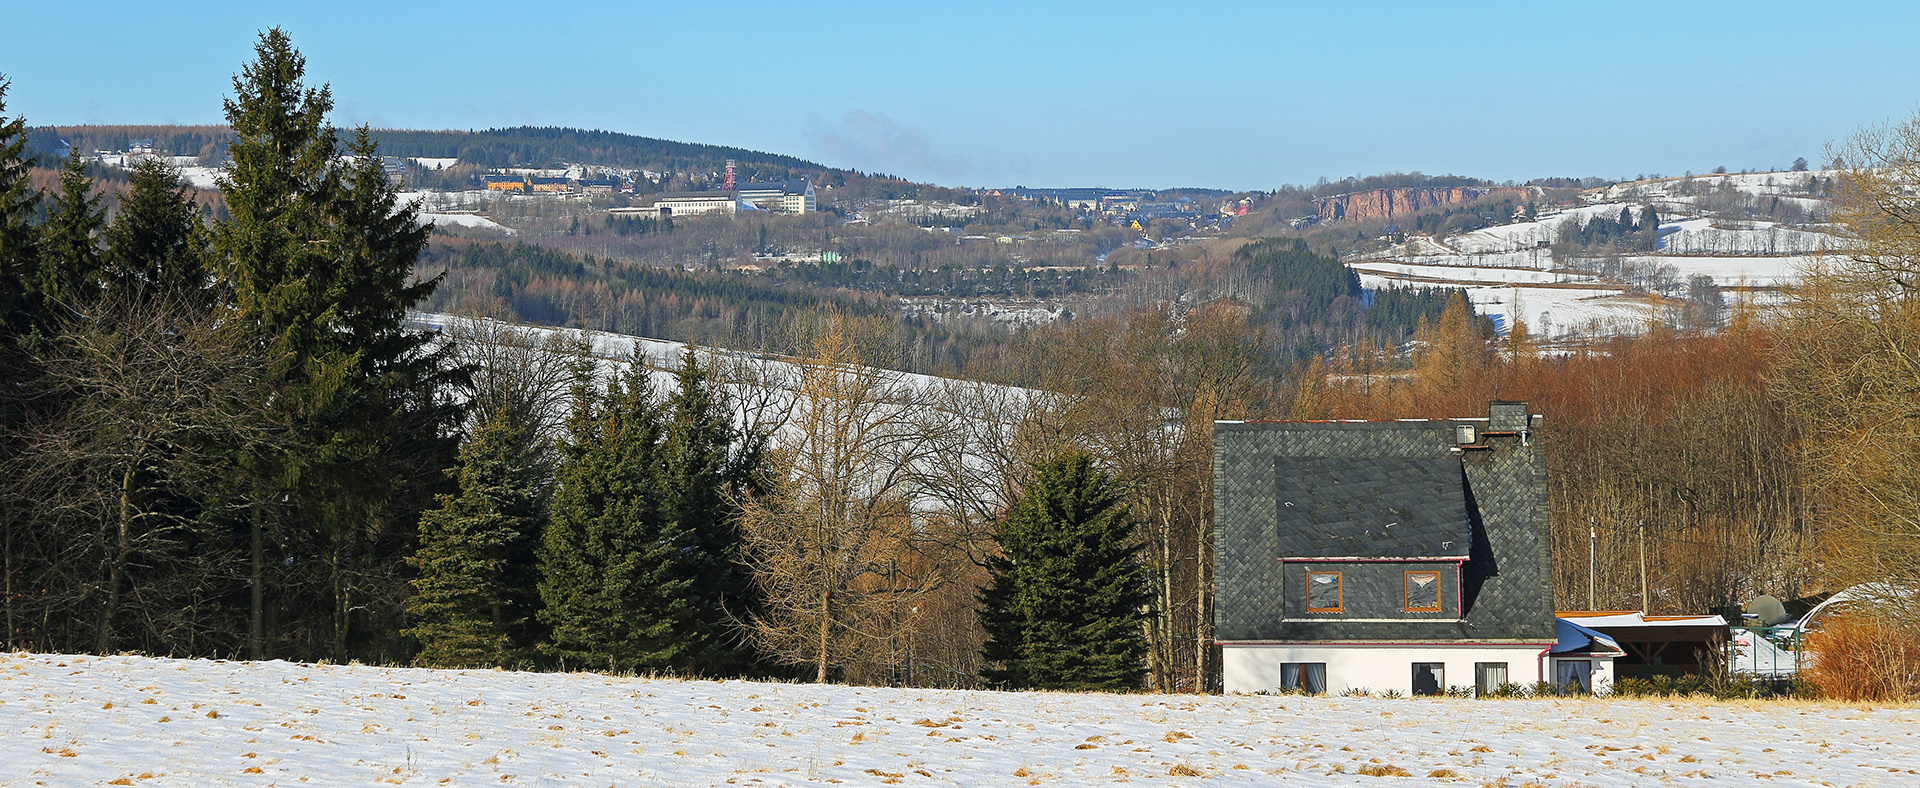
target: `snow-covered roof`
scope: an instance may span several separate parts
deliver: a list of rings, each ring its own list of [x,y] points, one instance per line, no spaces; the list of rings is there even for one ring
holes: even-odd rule
[[[1795,624],[1802,630],[1810,628],[1830,609],[1852,602],[1874,602],[1901,599],[1910,601],[1920,598],[1920,589],[1912,588],[1903,589],[1891,583],[1881,582],[1854,585],[1834,594],[1810,610]]]
[[[1638,611],[1562,611],[1555,614],[1562,620],[1573,619],[1581,626],[1595,628],[1624,627],[1694,627],[1709,626],[1726,627],[1729,623],[1720,615],[1698,616],[1650,616]]]

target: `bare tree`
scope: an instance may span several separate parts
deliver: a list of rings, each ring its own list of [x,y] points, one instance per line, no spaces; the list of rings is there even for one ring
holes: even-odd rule
[[[265,418],[265,359],[246,344],[223,335],[213,318],[166,303],[128,300],[86,305],[50,340],[44,360],[46,395],[67,401],[50,421],[32,426],[11,483],[43,551],[37,600],[45,622],[56,616],[91,630],[90,638],[60,627],[41,627],[41,646],[86,648],[108,654],[130,640],[147,649],[200,652],[225,624],[215,620],[213,599],[233,592],[228,563],[216,559],[235,550],[222,529],[247,503],[233,457],[243,446],[259,451],[284,442],[283,430]]]
[[[912,613],[912,599],[926,592],[935,577],[901,577],[901,557],[910,553],[914,539],[911,471],[924,448],[913,418],[923,404],[921,394],[902,382],[900,374],[881,367],[889,358],[890,325],[828,312],[805,327],[811,355],[801,363],[786,426],[770,454],[776,482],[771,492],[742,501],[745,551],[763,599],[764,610],[750,622],[751,634],[765,653],[790,664],[814,664],[816,681],[827,682],[830,670],[881,642]]]
[[[588,341],[578,333],[543,330],[477,315],[464,315],[447,326],[446,335],[453,344],[456,362],[473,369],[468,423],[473,431],[499,417],[527,429],[513,431],[526,444],[513,448],[516,455],[526,458],[543,484],[550,479],[555,461],[555,438],[559,435],[570,406],[569,390],[578,373],[594,364]]]
[[[1920,115],[1901,124],[1863,131],[1830,157],[1852,163],[1839,177],[1836,216],[1852,235],[1841,253],[1823,257],[1793,292],[1783,346],[1787,362],[1776,387],[1811,427],[1806,445],[1816,501],[1827,521],[1831,579],[1882,589],[1879,618],[1912,631],[1920,631],[1920,608],[1911,603],[1912,588],[1920,588],[1920,479],[1913,474],[1920,457],[1920,299]]]

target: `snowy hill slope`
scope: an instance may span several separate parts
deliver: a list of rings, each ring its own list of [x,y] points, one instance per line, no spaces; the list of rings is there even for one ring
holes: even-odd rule
[[[1459,778],[1460,784],[1643,785],[1648,784],[1913,785],[1920,775],[1920,707],[1874,709],[1838,705],[1584,700],[1548,701],[1067,694],[927,690],[624,678],[590,674],[555,674],[14,654],[0,657],[0,785],[740,785],[857,784],[947,785],[1214,784],[1380,785],[1364,772]]]
[[[1531,332],[1548,338],[1637,332],[1675,306],[1693,277],[1706,276],[1735,296],[1763,306],[1778,301],[1777,288],[1791,283],[1802,270],[1837,243],[1836,229],[1822,219],[1829,206],[1823,195],[1838,173],[1816,171],[1703,175],[1622,183],[1583,194],[1585,204],[1510,223],[1444,237],[1413,236],[1380,252],[1352,255],[1346,260],[1368,288],[1441,285],[1466,288],[1478,312],[1495,316],[1504,329],[1515,317],[1526,321]],[[1649,253],[1557,259],[1550,246],[1592,219],[1617,217],[1624,209],[1638,222],[1643,208],[1651,206],[1661,217],[1657,249]]]

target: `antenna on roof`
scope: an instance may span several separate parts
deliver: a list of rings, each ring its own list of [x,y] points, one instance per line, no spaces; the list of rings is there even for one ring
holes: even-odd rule
[[[736,162],[732,159],[727,159],[725,163],[725,168],[723,184],[723,190],[730,192],[736,189],[735,172]]]

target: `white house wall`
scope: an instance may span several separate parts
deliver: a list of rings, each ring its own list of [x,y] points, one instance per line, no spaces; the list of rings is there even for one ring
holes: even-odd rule
[[[1282,663],[1325,663],[1327,692],[1335,695],[1358,689],[1380,694],[1390,690],[1409,697],[1412,693],[1412,663],[1445,663],[1443,686],[1473,688],[1476,662],[1505,662],[1508,667],[1508,682],[1527,685],[1552,676],[1548,657],[1544,656],[1547,644],[1527,647],[1504,646],[1421,646],[1353,645],[1331,646],[1257,645],[1222,644],[1224,689],[1232,694],[1280,690]],[[1597,660],[1594,671],[1596,690],[1600,687],[1603,660]],[[1604,672],[1610,684],[1610,671]]]

